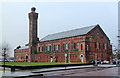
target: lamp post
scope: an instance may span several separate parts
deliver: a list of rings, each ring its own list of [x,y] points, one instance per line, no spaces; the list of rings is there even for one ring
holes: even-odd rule
[[[97,64],[97,54],[95,54],[95,61],[96,59],[95,64],[96,66]]]

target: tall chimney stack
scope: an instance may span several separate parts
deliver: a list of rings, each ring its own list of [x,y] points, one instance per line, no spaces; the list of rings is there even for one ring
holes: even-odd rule
[[[30,57],[28,59],[29,62],[34,62],[34,56],[35,52],[37,52],[37,50],[36,50],[37,48],[36,49],[37,45],[38,40],[37,33],[37,25],[38,13],[35,12],[36,8],[34,6],[33,8],[32,6],[31,11],[28,15],[29,15],[29,55]]]

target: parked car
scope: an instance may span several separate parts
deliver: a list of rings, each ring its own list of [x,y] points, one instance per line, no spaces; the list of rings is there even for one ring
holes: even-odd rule
[[[120,60],[119,61],[118,59],[117,64],[120,64]]]
[[[116,64],[116,61],[114,60],[113,59],[112,64]]]
[[[103,64],[109,64],[109,61],[105,60],[104,59]]]
[[[9,62],[14,62],[14,60],[9,60]]]
[[[91,64],[95,64],[96,60],[91,60],[93,61],[90,61]]]
[[[97,60],[97,64],[102,64],[103,62],[103,60],[99,59],[101,60]]]
[[[112,64],[116,64],[117,61],[116,60],[112,60]]]
[[[100,61],[99,60],[96,61],[98,65],[99,63],[100,65]]]
[[[2,62],[10,62],[8,60],[4,60],[6,61],[2,60]]]

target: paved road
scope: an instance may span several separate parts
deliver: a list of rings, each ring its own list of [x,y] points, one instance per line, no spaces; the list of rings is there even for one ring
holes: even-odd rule
[[[92,68],[78,69],[69,70],[57,71],[49,72],[41,73],[45,76],[119,76],[120,73],[117,71],[120,70],[120,67],[113,67],[111,68]]]
[[[24,76],[34,75],[35,77],[38,76],[38,78],[40,77],[39,74],[43,74],[45,78],[49,77],[54,78],[52,77],[50,76],[55,76],[53,77],[56,78],[56,76],[62,76],[67,77],[65,76],[69,77],[68,76],[70,77],[77,76],[75,77],[80,76],[119,76],[120,73],[117,73],[120,71],[120,67],[114,67],[117,65],[100,65],[96,68],[93,67],[95,66],[89,65],[87,66],[80,66],[68,67],[65,69],[70,69],[70,70],[63,70],[59,71],[59,69],[63,69],[65,68],[54,68],[42,69],[28,70],[17,71],[13,73],[12,73],[9,71],[8,71],[3,75],[8,76],[12,76],[16,77],[17,75],[17,77]],[[72,71],[70,68],[78,68],[76,69],[72,69]],[[50,71],[52,70],[57,70],[55,71]],[[113,68],[108,68],[108,67],[112,67]]]

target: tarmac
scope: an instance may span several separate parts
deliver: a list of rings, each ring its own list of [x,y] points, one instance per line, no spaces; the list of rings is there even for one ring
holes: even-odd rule
[[[22,77],[35,76],[40,75],[38,76],[42,75],[41,76],[43,75],[41,74],[40,73],[45,72],[57,71],[66,70],[78,69],[89,68],[95,67],[96,66],[90,65],[87,65],[83,66],[78,66],[64,67],[59,67],[51,68],[43,69],[39,69],[25,70],[18,70],[14,72],[12,72],[8,70],[4,72],[2,71],[0,71],[0,74],[1,72],[3,77],[7,76],[16,77]],[[116,65],[108,64],[104,65],[98,65],[97,67],[116,67]],[[39,73],[37,72],[41,72]]]

